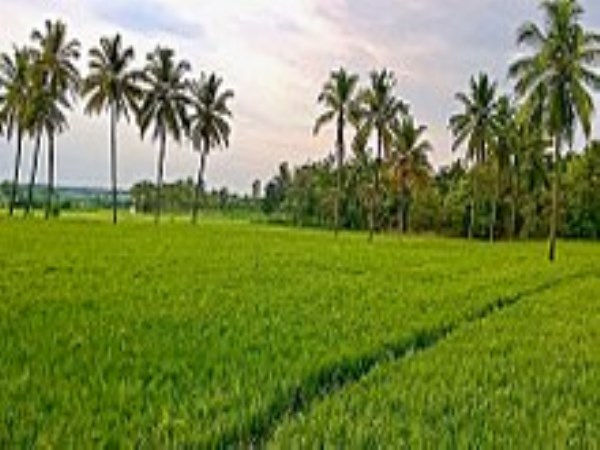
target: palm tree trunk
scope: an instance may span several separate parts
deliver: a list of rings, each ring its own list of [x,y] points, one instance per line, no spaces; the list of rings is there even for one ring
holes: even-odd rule
[[[374,212],[375,208],[374,207],[374,196],[371,197],[369,204],[369,213],[368,217],[369,225],[369,241],[372,242],[374,237],[374,221],[375,223]]]
[[[400,185],[399,194],[398,217],[398,229],[400,234],[405,234],[407,229],[407,188],[404,182]]]
[[[200,156],[200,160],[197,177],[197,182],[194,197],[192,217],[192,223],[195,224],[197,223],[197,218],[199,207],[200,196],[204,193],[204,175],[206,164],[206,157],[208,153],[208,142],[209,141],[205,140],[204,147],[201,152]]]
[[[494,198],[492,204],[492,211],[490,227],[490,242],[494,243],[495,237],[495,230],[497,219],[497,215],[500,193],[500,187],[501,181],[500,174],[500,170],[498,167],[498,177],[496,181],[495,192]]]
[[[21,127],[18,127],[17,132],[17,149],[15,158],[15,162],[13,182],[12,186],[10,202],[9,207],[9,215],[13,216],[16,200],[18,187],[19,183],[19,177],[21,161],[22,151],[22,132]]]
[[[164,173],[164,165],[166,153],[166,131],[163,126],[160,133],[160,145],[158,162],[157,173],[157,185],[155,207],[155,223],[158,224],[160,220],[161,215],[162,201],[162,193]]]
[[[516,233],[516,212],[517,208],[516,201],[516,195],[513,195],[513,197],[511,203],[511,223],[510,234],[509,238],[511,241],[514,240]]]
[[[36,177],[40,151],[41,147],[41,143],[42,135],[40,130],[36,133],[34,153],[31,170],[30,176],[30,180],[28,188],[28,195],[26,207],[25,212],[25,216],[29,215],[33,202],[33,190],[35,185],[35,181]]]
[[[475,194],[473,191],[472,196],[470,203],[470,215],[468,229],[468,240],[472,240],[474,235],[475,213],[476,202],[475,201]]]
[[[552,191],[552,207],[549,244],[549,261],[554,262],[556,258],[556,245],[558,222],[558,204],[560,168],[560,161],[561,139],[557,136],[555,139],[554,166],[554,173]]]
[[[398,213],[398,233],[403,235],[404,231],[404,220],[403,199],[403,194],[401,193],[399,194]]]
[[[117,223],[117,144],[116,129],[117,125],[116,108],[114,102],[112,102],[110,110],[110,134],[111,156],[111,173],[112,195],[112,204],[113,214],[112,221],[115,226]]]
[[[383,138],[381,130],[378,130],[377,135],[377,155],[375,165],[375,173],[374,194],[372,208],[371,235],[375,231],[379,231],[379,218],[380,210],[379,212],[380,188],[380,171],[382,159],[383,143]]]
[[[50,218],[52,207],[54,192],[55,155],[54,148],[54,136],[52,131],[49,131],[47,136],[48,140],[48,178],[47,193],[45,213],[45,219],[47,220]]]
[[[338,168],[337,179],[337,190],[334,201],[335,201],[335,216],[334,220],[335,234],[337,237],[340,227],[340,215],[343,179],[344,161],[345,146],[344,139],[344,127],[345,119],[344,112],[341,110],[338,118],[337,135],[337,164]]]

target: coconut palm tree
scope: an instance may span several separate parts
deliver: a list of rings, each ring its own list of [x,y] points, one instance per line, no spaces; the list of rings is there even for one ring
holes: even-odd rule
[[[348,73],[343,67],[331,73],[330,78],[324,85],[318,99],[318,103],[324,106],[324,111],[317,119],[312,134],[317,135],[324,126],[335,120],[336,126],[336,140],[335,144],[336,148],[337,170],[337,190],[334,202],[334,228],[337,236],[340,225],[340,200],[344,178],[343,173],[345,154],[345,128],[355,101],[359,78],[357,75]]]
[[[28,116],[28,131],[31,137],[34,141],[34,150],[32,160],[25,213],[25,217],[30,214],[33,204],[33,191],[35,186],[43,135],[50,137],[62,132],[66,129],[67,119],[62,105],[67,104],[68,100],[64,97],[65,93],[60,94],[58,98],[48,90],[40,83],[41,79],[35,76],[31,86],[30,99],[30,110]],[[53,140],[49,138],[48,142],[50,151],[52,148]]]
[[[79,90],[80,80],[79,72],[75,64],[80,55],[80,44],[78,40],[68,38],[66,25],[60,21],[46,21],[44,31],[35,30],[32,34],[32,39],[37,45],[37,59],[36,70],[37,82],[46,93],[44,101],[54,101],[61,108],[69,109]],[[49,219],[54,193],[55,161],[55,144],[56,134],[66,128],[66,121],[57,128],[55,122],[48,122],[46,130],[48,143],[48,185],[45,216]]]
[[[223,80],[214,73],[209,75],[202,73],[199,79],[192,82],[190,87],[192,110],[189,120],[190,124],[190,135],[194,149],[200,153],[200,158],[192,214],[192,221],[196,224],[200,194],[204,192],[204,176],[206,165],[206,160],[212,148],[221,146],[228,147],[231,130],[229,120],[232,116],[228,103],[235,93],[231,90],[222,90]]]
[[[27,130],[27,118],[30,95],[30,80],[32,56],[30,49],[14,47],[12,55],[2,54],[0,58],[0,116],[6,127],[7,138],[10,140],[15,133],[16,137],[16,147],[13,182],[9,202],[9,215],[13,215],[16,201],[22,155],[23,136]]]
[[[147,63],[142,78],[144,84],[138,118],[142,138],[152,126],[152,138],[159,141],[159,151],[157,167],[157,189],[155,203],[155,220],[157,224],[160,220],[162,205],[162,191],[165,161],[167,149],[167,139],[169,134],[176,142],[180,142],[183,135],[188,126],[188,120],[186,110],[188,104],[186,74],[191,68],[187,61],[176,61],[174,51],[169,48],[157,47],[153,52],[147,55]]]
[[[518,44],[529,48],[532,53],[519,59],[510,67],[509,74],[516,82],[515,90],[525,104],[543,97],[544,127],[552,138],[554,146],[554,174],[552,184],[552,208],[549,244],[549,259],[554,262],[556,255],[556,243],[558,223],[558,206],[560,179],[561,156],[564,144],[572,145],[576,131],[579,124],[588,139],[591,134],[591,121],[594,110],[594,104],[590,90],[600,90],[600,76],[594,69],[600,61],[600,35],[583,29],[581,20],[584,10],[577,0],[547,0],[540,3],[544,18],[544,26],[540,27],[532,22],[527,22],[519,29],[517,39]]]
[[[450,118],[449,127],[454,136],[453,151],[457,151],[461,146],[466,145],[466,159],[476,167],[486,161],[493,138],[494,117],[496,106],[496,98],[497,84],[491,81],[487,74],[481,73],[477,78],[472,77],[470,81],[470,88],[468,93],[457,92],[456,98],[463,110]],[[471,199],[470,216],[468,235],[469,239],[473,237],[475,221],[476,199],[476,182],[473,191]]]
[[[405,117],[393,129],[393,139],[391,157],[392,178],[397,190],[399,203],[398,212],[398,224],[399,232],[403,233],[407,231],[411,197],[414,188],[425,184],[430,177],[432,170],[427,155],[433,148],[430,142],[423,137],[428,127],[416,125],[413,117]]]
[[[110,150],[113,217],[113,224],[117,224],[117,126],[121,116],[129,121],[129,111],[136,112],[137,102],[142,94],[138,84],[139,72],[132,70],[130,67],[134,59],[134,51],[132,47],[123,47],[122,37],[118,34],[111,38],[104,37],[100,39],[99,46],[90,50],[89,73],[83,84],[83,95],[89,97],[86,107],[87,114],[99,114],[106,110],[109,114],[110,120]]]
[[[383,158],[389,156],[393,139],[393,134],[392,130],[399,116],[408,113],[408,106],[395,96],[395,90],[397,82],[393,72],[384,69],[370,74],[370,88],[363,89],[358,95],[356,104],[352,112],[352,119],[357,129],[354,146],[365,148],[371,136],[375,133],[376,139],[376,154],[374,180],[374,188],[376,199],[372,204],[374,208],[370,222],[376,229],[378,226],[379,198],[381,194],[380,178]]]

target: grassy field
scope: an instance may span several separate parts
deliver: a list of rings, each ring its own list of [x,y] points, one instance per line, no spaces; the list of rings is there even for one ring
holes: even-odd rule
[[[571,446],[590,449],[600,441],[600,245],[588,243],[561,243],[558,264],[546,263],[545,243],[471,243],[434,238],[381,237],[369,245],[364,235],[343,235],[336,240],[331,233],[287,229],[211,219],[196,227],[175,219],[157,227],[143,220],[128,220],[115,228],[89,216],[46,223],[0,220],[0,448],[28,447],[221,448],[259,446],[314,448],[322,445],[363,448],[408,446],[417,448],[515,446],[539,441],[541,448]]]

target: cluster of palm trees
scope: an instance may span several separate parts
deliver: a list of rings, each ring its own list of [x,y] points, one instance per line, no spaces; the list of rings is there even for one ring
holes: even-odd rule
[[[368,86],[360,88],[358,75],[348,73],[343,67],[332,73],[329,79],[324,85],[318,99],[324,110],[315,122],[314,133],[318,133],[324,125],[333,122],[336,128],[336,144],[337,188],[334,197],[334,228],[337,232],[340,226],[340,204],[345,181],[344,167],[346,150],[345,139],[347,125],[351,124],[355,132],[352,143],[354,153],[358,160],[368,161],[369,142],[375,138],[375,155],[371,182],[364,184],[364,191],[362,196],[369,205],[369,222],[370,238],[380,225],[382,177],[387,175],[393,178],[400,202],[405,206],[411,183],[430,171],[431,167],[426,154],[431,150],[431,144],[422,137],[427,128],[416,125],[407,105],[396,93],[397,80],[393,72],[386,69],[371,72]],[[399,209],[399,227],[405,231],[407,206]]]
[[[222,79],[215,74],[202,73],[198,79],[188,79],[191,68],[189,62],[177,60],[174,50],[158,46],[148,57],[145,66],[140,69],[133,68],[135,56],[134,49],[124,44],[120,35],[101,38],[98,45],[89,51],[89,71],[84,77],[75,66],[82,50],[79,41],[68,36],[65,24],[60,21],[47,21],[42,31],[34,31],[31,36],[31,45],[23,47],[15,46],[11,54],[2,54],[0,58],[0,131],[10,140],[16,140],[16,152],[13,183],[9,203],[9,214],[13,215],[16,203],[24,139],[32,139],[34,148],[25,214],[30,212],[42,142],[47,144],[48,168],[45,217],[49,218],[53,210],[55,171],[56,137],[68,127],[68,113],[80,95],[86,99],[85,111],[90,114],[108,113],[110,126],[110,156],[113,205],[113,223],[117,223],[117,127],[120,121],[134,117],[143,137],[149,134],[159,145],[155,207],[156,222],[161,218],[161,189],[163,182],[168,139],[179,142],[187,138],[200,156],[193,219],[196,220],[199,199],[204,187],[204,174],[208,153],[217,146],[229,146],[232,114],[229,105],[234,92],[224,88]]]
[[[580,4],[574,0],[542,1],[541,6],[545,17],[544,28],[532,22],[525,23],[518,31],[517,44],[527,47],[530,52],[510,65],[509,75],[515,82],[515,96],[497,96],[497,86],[484,74],[471,81],[470,95],[458,94],[457,97],[465,110],[451,119],[451,128],[456,138],[456,147],[467,141],[467,158],[477,166],[484,164],[488,157],[495,163],[499,187],[506,172],[519,163],[519,157],[536,145],[544,147],[549,144],[553,146],[552,206],[551,210],[549,259],[555,260],[558,222],[561,160],[565,144],[572,150],[578,127],[588,141],[591,137],[594,104],[591,91],[600,90],[600,76],[594,69],[600,62],[600,35],[583,29],[581,18],[584,12]],[[518,201],[517,193],[513,193],[513,202]],[[493,217],[490,235],[493,239]]]
[[[572,149],[579,127],[589,143],[594,104],[591,92],[600,90],[600,75],[593,70],[600,62],[600,35],[585,30],[580,22],[584,11],[576,0],[546,0],[540,4],[545,18],[543,27],[527,21],[518,31],[517,43],[530,51],[510,65],[509,74],[515,85],[514,94],[499,95],[497,83],[484,73],[471,79],[468,92],[455,95],[462,110],[450,118],[449,127],[454,136],[454,150],[465,147],[472,182],[468,236],[473,237],[478,197],[477,188],[480,175],[492,171],[496,178],[496,192],[489,222],[489,237],[493,240],[496,234],[498,202],[508,194],[511,198],[512,218],[511,235],[515,233],[519,194],[519,173],[524,159],[533,160],[532,153],[543,154],[549,146],[553,146],[552,174],[552,196],[549,259],[555,260],[559,207],[561,162],[564,146]],[[386,70],[371,73],[369,87],[359,90],[357,76],[341,69],[331,74],[318,99],[325,109],[316,122],[315,133],[326,123],[335,122],[338,175],[335,209],[335,229],[339,224],[339,207],[343,181],[346,124],[351,123],[355,130],[353,146],[359,160],[373,134],[376,140],[376,162],[370,191],[372,199],[370,230],[377,229],[377,216],[382,168],[388,167],[396,177],[400,201],[398,226],[405,227],[405,206],[410,178],[418,179],[430,169],[426,156],[431,145],[421,138],[425,128],[415,126],[407,106],[393,94],[396,82],[392,73]]]

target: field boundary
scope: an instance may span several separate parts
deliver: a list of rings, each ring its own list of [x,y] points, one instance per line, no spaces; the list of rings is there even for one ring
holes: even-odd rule
[[[399,361],[415,354],[423,352],[433,347],[454,332],[468,324],[482,320],[529,297],[542,293],[564,284],[596,276],[592,271],[585,271],[554,279],[510,296],[502,296],[454,321],[431,328],[419,330],[412,336],[397,342],[391,342],[383,345],[377,350],[355,358],[348,358],[325,367],[309,376],[299,385],[290,391],[288,395],[280,397],[261,413],[256,415],[243,427],[224,433],[213,443],[212,448],[264,448],[283,420],[300,414],[310,409],[311,405],[355,383],[359,382],[382,364]]]

